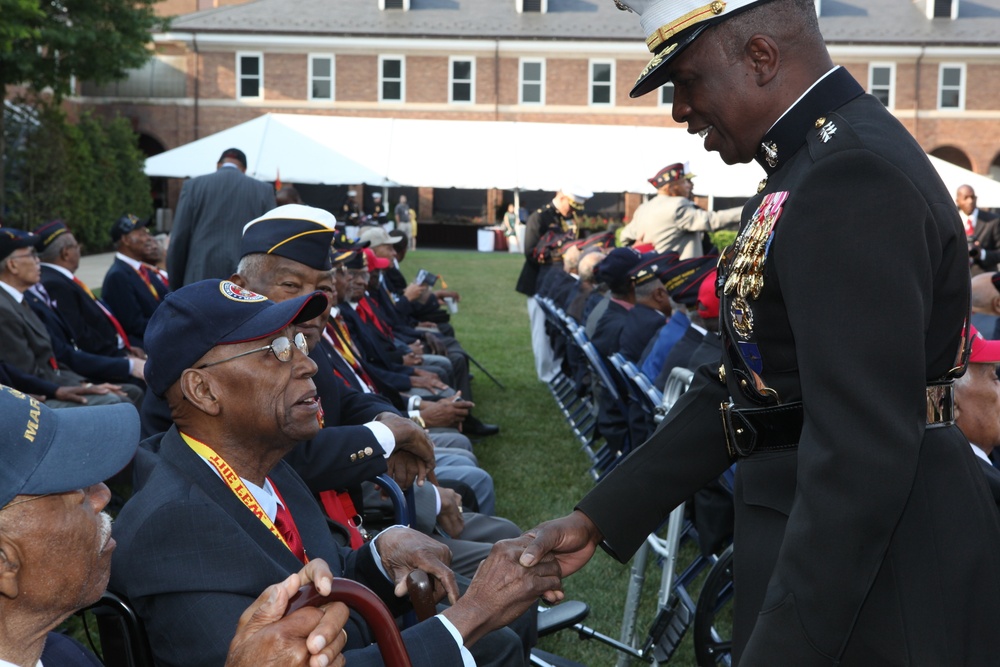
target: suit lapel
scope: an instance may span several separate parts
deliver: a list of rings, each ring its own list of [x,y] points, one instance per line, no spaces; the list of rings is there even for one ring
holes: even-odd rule
[[[176,426],[172,426],[163,439],[160,452],[160,456],[177,468],[181,475],[187,478],[222,508],[232,519],[252,540],[258,547],[283,568],[290,572],[298,572],[303,565],[234,494],[210,466],[185,444],[178,431]],[[291,510],[298,526],[300,520],[294,516],[295,511],[294,506]],[[307,553],[310,545],[306,542]],[[281,494],[286,493],[282,487]],[[303,531],[304,542],[306,537]]]

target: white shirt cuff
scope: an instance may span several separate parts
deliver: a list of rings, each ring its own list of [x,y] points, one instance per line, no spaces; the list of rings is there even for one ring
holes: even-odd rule
[[[439,516],[441,512],[442,506],[440,491],[437,486],[432,486],[435,493],[436,503],[435,517]]]
[[[407,405],[407,412],[411,412],[417,409],[414,405],[421,398],[415,395],[413,395],[408,398]]]
[[[380,422],[373,421],[364,424],[373,434],[376,438],[378,442],[385,452],[384,456],[387,458],[393,453],[396,444],[394,436],[390,428]]]
[[[445,616],[439,614],[435,616],[440,620],[442,624],[448,631],[459,647],[464,667],[477,667],[476,663],[470,651],[464,645],[462,636],[455,627]]]

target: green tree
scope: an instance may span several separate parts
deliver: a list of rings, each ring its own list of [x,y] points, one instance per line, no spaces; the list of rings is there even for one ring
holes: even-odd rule
[[[34,92],[50,88],[57,104],[69,91],[72,78],[102,83],[125,77],[129,69],[138,68],[150,57],[149,45],[152,32],[161,20],[154,15],[153,6],[156,0],[0,0],[0,90],[6,90],[6,85],[23,85]],[[0,112],[0,160],[6,161],[3,126],[3,114]],[[5,198],[4,170],[0,169],[0,212]]]
[[[95,251],[109,246],[109,227],[116,218],[128,211],[144,218],[152,212],[152,203],[149,197],[149,181],[143,171],[144,158],[138,146],[138,139],[125,118],[103,121],[87,114],[75,125],[68,124],[64,112],[54,106],[41,109],[13,159],[17,166],[15,176],[20,187],[17,193],[17,204],[9,218],[9,225],[25,229],[32,229],[54,218],[66,219],[78,241]]]

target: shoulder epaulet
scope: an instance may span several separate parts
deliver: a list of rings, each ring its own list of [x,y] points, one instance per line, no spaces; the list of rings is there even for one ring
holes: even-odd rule
[[[837,113],[832,113],[817,118],[807,137],[807,142],[811,156],[814,161],[824,156],[847,149],[861,146],[861,142],[848,121]]]

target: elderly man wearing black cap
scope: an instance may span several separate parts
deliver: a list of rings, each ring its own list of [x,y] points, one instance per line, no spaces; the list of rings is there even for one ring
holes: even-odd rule
[[[148,230],[148,221],[127,213],[113,223],[110,234],[116,249],[115,259],[105,276],[102,288],[102,298],[119,322],[129,339],[130,345],[142,348],[145,330],[151,316],[170,289],[169,279],[154,266],[162,257],[162,248]]]
[[[167,259],[167,267],[175,288],[207,278],[226,278],[234,272],[239,258],[239,247],[243,225],[276,206],[273,186],[245,175],[248,165],[247,157],[241,149],[231,148],[223,152],[218,161],[216,171],[190,180],[184,183],[176,208]]]
[[[720,259],[722,365],[704,366],[653,436],[607,476],[570,516],[539,527],[521,562],[530,565],[539,555],[558,552],[565,576],[584,565],[599,544],[625,561],[676,505],[737,461],[733,654],[739,665],[980,665],[996,663],[1000,645],[994,622],[1000,615],[1000,518],[967,443],[953,422],[954,378],[964,370],[964,327],[969,305],[968,248],[954,204],[924,152],[902,125],[844,69],[834,66],[822,38],[813,0],[617,0],[638,14],[653,56],[631,94],[646,94],[670,80],[675,91],[672,115],[728,163],[758,161],[768,177],[746,206],[738,238]],[[887,286],[889,299],[858,298],[874,285]],[[879,204],[888,199],[899,204],[888,217]]]
[[[328,307],[328,299],[318,292],[278,303],[229,281],[206,280],[169,294],[149,325],[147,379],[151,391],[168,399],[175,424],[167,433],[147,441],[137,461],[136,492],[119,515],[114,533],[119,545],[113,561],[112,585],[129,597],[146,624],[157,664],[190,667],[222,665],[225,646],[241,613],[267,585],[316,558],[326,559],[335,575],[360,580],[400,612],[397,595],[411,569],[422,568],[435,578],[435,589],[455,602],[450,609],[403,632],[415,665],[460,665],[469,655],[465,646],[481,642],[485,650],[478,664],[503,664],[521,654],[520,641],[508,630],[490,633],[524,612],[542,589],[558,584],[556,565],[551,561],[532,574],[515,563],[524,541],[498,544],[463,598],[458,599],[454,576],[447,567],[447,549],[406,527],[389,530],[355,550],[338,545],[308,488],[282,458],[301,441],[313,438],[320,428],[321,410],[312,378],[318,367],[307,355],[307,340],[293,325],[311,320]],[[351,665],[382,665],[365,624],[352,620],[347,625],[347,658]]]
[[[706,211],[696,206],[691,200],[694,174],[689,173],[687,163],[675,163],[665,167],[647,181],[657,189],[657,195],[637,208],[631,221],[621,232],[621,242],[652,243],[658,253],[677,252],[682,260],[703,255],[703,237],[705,233],[725,229],[736,229],[739,223],[742,207],[736,207],[717,212]]]
[[[34,378],[43,382],[43,386],[33,388],[44,393],[52,407],[73,407],[86,403],[96,405],[120,402],[125,396],[120,387],[113,385],[93,385],[85,377],[62,365],[56,357],[55,345],[45,324],[31,306],[32,296],[28,291],[40,281],[39,259],[34,247],[39,237],[27,232],[10,228],[0,228],[0,360],[22,376],[18,381]],[[52,385],[69,388],[62,391],[51,389]]]
[[[132,459],[138,442],[138,420],[133,407],[106,406],[56,412],[22,393],[0,384],[0,626],[0,665],[18,667],[100,667],[96,658],[67,636],[50,632],[73,613],[98,600],[107,585],[115,541],[111,535],[112,518],[103,511],[111,496],[102,480],[112,477]],[[270,586],[241,616],[226,661],[226,667],[305,665],[310,656],[324,656],[329,664],[344,664],[339,652],[346,639],[342,631],[347,615],[346,607],[337,602],[324,611],[308,608],[283,617],[289,597],[305,582],[315,581],[319,588],[328,590],[332,577],[326,564],[318,559],[277,585]]]

